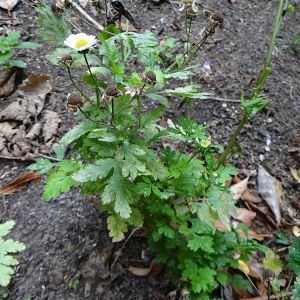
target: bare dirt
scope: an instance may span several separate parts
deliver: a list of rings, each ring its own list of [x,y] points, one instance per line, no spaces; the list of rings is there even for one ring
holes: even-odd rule
[[[112,262],[123,243],[112,244],[106,229],[106,216],[96,208],[75,189],[47,203],[42,200],[43,188],[46,179],[44,175],[39,182],[28,185],[25,189],[8,196],[0,203],[1,223],[11,219],[17,223],[9,237],[21,241],[26,245],[26,249],[16,256],[21,263],[15,270],[15,277],[7,288],[0,288],[0,298],[6,291],[10,300],[36,299],[40,300],[81,299],[166,299],[166,295],[174,289],[167,275],[163,272],[157,275],[145,277],[136,277],[124,269],[131,265],[148,267],[149,263],[141,258],[142,251],[147,249],[146,239],[142,237],[132,237],[123,249],[113,273],[108,270],[107,261]],[[204,2],[195,1],[200,11],[210,6],[223,14],[225,18],[224,28],[209,39],[195,59],[194,63],[199,63],[192,82],[201,85],[201,91],[214,93],[214,97],[226,99],[222,101],[214,99],[193,101],[192,118],[207,125],[213,142],[225,145],[241,118],[241,110],[238,103],[229,100],[239,100],[242,92],[247,96],[250,92],[247,83],[253,75],[260,75],[270,42],[278,1],[256,0],[237,1],[233,4],[224,0],[208,0]],[[295,6],[295,13],[287,15],[282,25],[276,41],[276,48],[272,56],[271,73],[262,91],[270,96],[270,105],[246,124],[238,140],[242,148],[242,154],[230,162],[240,169],[257,169],[257,163],[261,164],[282,183],[287,199],[299,199],[300,185],[291,175],[290,168],[300,169],[300,160],[298,151],[290,153],[289,149],[298,146],[297,139],[300,134],[299,124],[300,118],[300,54],[288,43],[300,30],[300,3],[296,0],[292,0],[291,4]],[[68,78],[66,70],[54,66],[45,59],[45,54],[52,48],[44,44],[43,48],[32,50],[19,50],[16,57],[27,62],[26,74],[51,74],[55,80],[55,86],[46,99],[46,108],[56,111],[61,117],[62,121],[58,134],[59,138],[75,125],[74,117],[68,113],[65,106],[67,93],[75,91]],[[147,2],[143,1],[132,8],[131,12],[144,29],[152,30],[160,41],[172,36],[180,45],[186,40],[182,14],[178,13],[179,1]],[[5,24],[10,28],[22,31],[22,40],[39,42],[35,10],[25,3],[19,3],[14,9],[17,25]],[[24,173],[30,162],[16,160],[0,159],[0,183],[2,187]],[[165,117],[173,117],[181,113],[186,114],[186,108],[178,109],[178,99],[168,98],[173,105]],[[192,34],[195,39],[199,38],[198,34],[204,23],[204,17],[200,14],[192,27]],[[249,186],[251,190],[257,190],[254,176]],[[12,100],[8,97],[1,100],[1,108]],[[270,152],[265,150],[267,137],[271,140]],[[211,70],[207,71],[203,66],[204,61],[210,62]],[[0,19],[7,18],[6,10],[0,10]],[[266,230],[261,222],[260,231]],[[98,16],[98,23],[102,22]],[[176,48],[174,54],[180,49]]]

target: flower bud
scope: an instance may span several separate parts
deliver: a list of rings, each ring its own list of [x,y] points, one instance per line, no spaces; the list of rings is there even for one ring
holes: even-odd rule
[[[70,67],[72,65],[73,61],[73,59],[71,55],[67,54],[63,55],[62,56],[58,62],[59,63],[60,63],[66,66]]]
[[[262,278],[263,276],[264,281],[269,282],[274,280],[275,278],[275,272],[273,270],[269,269],[264,269],[262,273]]]
[[[84,103],[84,102],[83,98],[79,95],[75,93],[70,93],[72,94],[68,94],[67,101],[67,108],[69,112],[75,112],[77,111],[77,107],[82,107]]]
[[[106,101],[111,101],[113,99],[118,97],[122,95],[122,93],[117,87],[113,85],[109,85],[105,90],[103,96]]]
[[[148,84],[155,85],[156,83],[156,76],[154,72],[150,71],[142,75],[142,82],[146,84]]]

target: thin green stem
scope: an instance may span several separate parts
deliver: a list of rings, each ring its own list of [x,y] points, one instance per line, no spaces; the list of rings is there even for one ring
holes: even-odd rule
[[[244,115],[238,126],[236,130],[232,136],[226,148],[222,154],[220,158],[218,163],[218,167],[224,164],[227,156],[229,152],[232,148],[233,147],[236,140],[238,136],[244,125],[248,119],[247,115],[245,113]]]
[[[71,81],[74,86],[78,91],[81,95],[82,96],[90,103],[92,104],[92,102],[90,100],[82,91],[77,85],[74,80],[71,74],[70,69],[67,65],[68,74]]]
[[[189,141],[185,141],[184,146],[183,144],[183,148],[178,157],[175,164],[177,164],[182,154],[183,153],[188,142]]]
[[[111,119],[110,123],[112,126],[114,119],[114,100],[113,98],[111,102],[112,104]]]
[[[93,81],[95,85],[96,90],[97,104],[98,109],[100,106],[100,95],[101,93],[95,78],[91,71],[87,58],[85,53],[83,53],[86,64]],[[107,110],[108,108],[107,104],[106,102]]]
[[[265,63],[264,68],[261,74],[257,84],[253,91],[249,101],[251,101],[255,99],[259,94],[261,88],[268,76],[270,72],[270,64],[272,55],[275,45],[275,41],[282,19],[282,12],[283,4],[284,0],[280,0],[278,8],[277,15],[271,40],[269,48],[267,57]],[[231,139],[221,156],[218,163],[218,167],[224,164],[226,160],[227,155],[234,145],[235,142],[238,136],[244,125],[248,119],[248,118],[245,112],[244,115]]]
[[[140,128],[141,122],[141,103],[140,98],[141,97],[137,96],[137,101],[138,105],[137,110],[138,108],[138,125],[136,131]]]

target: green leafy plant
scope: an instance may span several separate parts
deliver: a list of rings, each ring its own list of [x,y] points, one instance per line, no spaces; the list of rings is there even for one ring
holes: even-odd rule
[[[6,36],[0,36],[0,66],[2,63],[4,68],[9,69],[13,67],[22,68],[26,68],[26,63],[20,60],[15,60],[11,59],[15,52],[14,49],[20,49],[29,48],[31,49],[43,46],[41,45],[36,43],[28,42],[17,42],[21,35],[21,31],[15,31]]]
[[[18,260],[11,256],[10,253],[15,253],[21,251],[25,249],[25,245],[24,244],[19,242],[20,241],[15,241],[11,239],[6,240],[2,239],[2,237],[8,234],[11,230],[14,227],[15,223],[14,221],[8,221],[3,224],[0,224],[0,285],[3,286],[7,286],[9,283],[14,273],[12,267],[18,264]]]
[[[300,52],[300,33],[299,31],[296,35],[291,41],[292,44],[296,45],[296,51]]]
[[[37,10],[39,16],[40,36],[45,42],[64,47],[53,50],[46,56],[49,61],[66,68],[71,80],[78,92],[69,95],[67,106],[81,122],[59,140],[62,145],[73,144],[72,157],[66,158],[62,149],[56,147],[55,152],[58,162],[41,159],[27,169],[50,175],[44,188],[44,199],[48,201],[63,192],[68,192],[72,186],[79,186],[83,195],[97,196],[101,211],[107,211],[107,224],[110,236],[114,242],[121,241],[130,227],[143,225],[149,232],[149,249],[156,254],[156,260],[166,265],[175,283],[180,282],[189,291],[191,299],[210,299],[211,292],[221,283],[231,282],[235,286],[245,285],[244,279],[239,275],[232,276],[225,272],[228,268],[238,268],[238,262],[230,257],[233,251],[241,253],[240,260],[248,260],[251,253],[258,249],[266,250],[255,241],[242,238],[232,226],[230,220],[235,214],[235,202],[225,184],[236,172],[234,167],[225,163],[226,157],[244,123],[267,105],[266,96],[258,93],[270,70],[267,64],[250,100],[242,99],[242,104],[245,114],[229,147],[222,155],[220,161],[216,159],[220,146],[212,144],[206,134],[206,128],[194,120],[180,116],[177,121],[167,120],[167,126],[161,126],[159,122],[170,105],[166,96],[177,96],[182,100],[196,98],[204,99],[207,94],[199,92],[199,87],[185,83],[193,73],[188,65],[207,38],[223,25],[223,16],[213,11],[205,12],[207,20],[201,41],[193,46],[188,42],[184,48],[187,53],[177,55],[173,64],[166,68],[159,56],[159,45],[154,35],[147,30],[143,33],[121,32],[111,24],[96,37],[84,34],[70,35],[68,20],[72,17],[67,8],[58,14],[45,5],[40,5]],[[80,80],[94,91],[93,96],[85,94],[72,77],[73,69],[83,65],[87,67],[86,72]],[[154,101],[157,105],[144,113],[141,107],[146,99]],[[183,85],[172,88],[165,85],[174,78],[183,81]],[[219,231],[214,224],[218,219],[228,231]],[[131,68],[133,61],[143,73],[134,72]],[[247,229],[242,226],[243,231],[247,237]]]
[[[297,238],[293,244],[293,248],[290,249],[288,254],[287,256],[287,260],[289,269],[293,271],[295,273],[296,277],[296,279],[294,283],[294,288],[292,292],[293,294],[293,300],[296,299],[300,299],[300,238]]]

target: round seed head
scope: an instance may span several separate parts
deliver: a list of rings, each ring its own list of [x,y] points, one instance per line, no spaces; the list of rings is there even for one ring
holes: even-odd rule
[[[217,12],[215,12],[210,16],[212,17],[210,17],[212,21],[218,25],[220,29],[222,28],[224,21],[224,16],[221,14]]]
[[[237,252],[233,251],[230,256],[232,256],[230,257],[234,260],[238,260],[240,258],[240,254]]]
[[[67,54],[66,54],[62,56],[58,62],[69,67],[72,65],[73,61],[73,59],[71,55]]]
[[[187,17],[187,18],[191,19],[195,19],[198,15],[198,12],[193,11],[195,10],[189,9],[186,11]]]
[[[60,7],[59,2],[58,4],[56,0],[54,0],[51,4],[51,10],[53,11],[56,16],[61,17],[63,15],[64,9]]]
[[[113,99],[118,97],[122,95],[122,93],[117,87],[113,85],[109,85],[104,92],[104,99],[107,101],[111,101]]]
[[[67,101],[67,105],[68,111],[72,112],[76,112],[78,106],[81,107],[83,106],[84,102],[82,97],[75,93],[70,93],[72,94],[68,94]]]
[[[215,9],[211,7],[207,7],[209,8],[203,10],[203,13],[205,17],[209,18],[215,11]]]
[[[273,270],[269,269],[264,269],[262,273],[262,274],[264,281],[269,282],[274,280],[275,278],[275,272]]]
[[[148,72],[147,72],[144,74],[143,74],[142,78],[142,82],[146,84],[150,84],[155,85],[156,83],[156,76],[154,72],[150,71]]]

